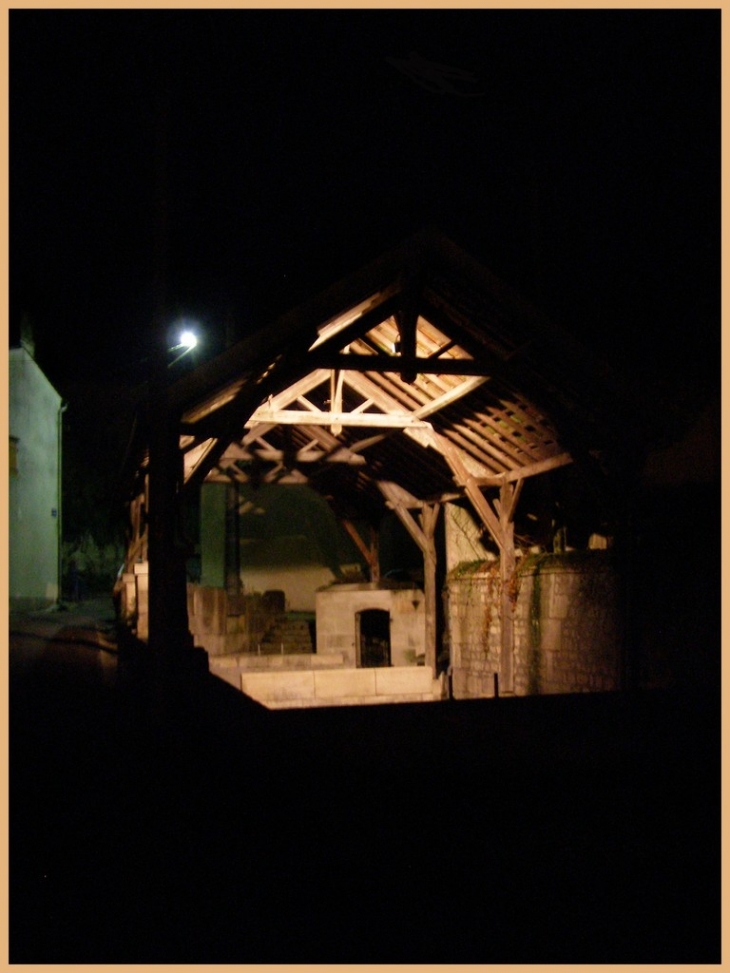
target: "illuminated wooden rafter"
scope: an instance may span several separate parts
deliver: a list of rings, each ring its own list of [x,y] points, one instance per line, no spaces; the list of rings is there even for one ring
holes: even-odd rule
[[[382,413],[326,412],[322,411],[308,412],[293,410],[283,410],[273,411],[265,407],[258,410],[245,425],[246,429],[255,422],[270,422],[282,425],[317,425],[330,426],[337,424],[361,428],[428,429],[430,423],[412,418],[411,413]]]
[[[505,482],[514,482],[535,476],[574,462],[573,458],[568,452],[561,452],[549,458],[509,472],[499,477],[493,477],[475,478],[478,486],[498,486]]]
[[[298,381],[293,383],[280,393],[268,399],[268,406],[275,410],[286,408],[316,388],[329,380],[331,373],[324,369],[315,369]]]
[[[365,458],[352,452],[345,447],[339,446],[335,449],[323,449],[315,443],[311,443],[293,453],[293,459],[297,464],[322,462],[348,464],[361,466],[366,464]],[[286,451],[269,446],[244,447],[239,444],[231,444],[227,449],[219,461],[219,465],[239,461],[249,462],[256,461],[275,463],[283,462],[287,457]]]
[[[479,376],[474,376],[464,380],[461,384],[435,398],[430,402],[422,406],[414,411],[414,417],[421,418],[431,415],[452,404],[475,389],[489,381],[489,377]]]
[[[351,352],[347,354],[312,352],[310,361],[314,368],[360,372],[392,372],[398,374],[405,371],[415,374],[434,374],[484,377],[485,367],[483,363],[468,358],[440,358],[398,355],[356,354]]]

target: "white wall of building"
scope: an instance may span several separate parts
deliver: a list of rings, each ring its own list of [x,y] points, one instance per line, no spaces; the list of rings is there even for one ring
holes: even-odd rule
[[[447,573],[454,569],[458,564],[486,560],[497,560],[497,556],[486,548],[482,542],[481,538],[485,531],[484,527],[476,521],[475,517],[467,507],[447,502],[444,506],[444,512],[446,547],[446,569]]]
[[[263,593],[270,590],[281,590],[285,592],[286,609],[290,611],[315,612],[316,592],[322,587],[332,583],[334,579],[332,571],[324,565],[304,565],[257,567],[250,568],[243,566],[240,573],[244,593],[250,594],[256,592]]]
[[[15,445],[17,469],[10,472],[9,505],[10,579],[10,604],[14,607],[37,607],[54,602],[58,598],[59,526],[60,522],[59,413],[62,399],[25,348],[10,350],[10,383],[9,434]]]

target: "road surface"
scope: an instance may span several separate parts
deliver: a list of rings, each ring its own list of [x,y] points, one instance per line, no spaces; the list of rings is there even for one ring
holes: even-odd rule
[[[266,711],[214,677],[205,675],[173,700],[146,671],[119,664],[110,605],[89,604],[70,611],[11,617],[10,664],[10,958],[12,963],[333,963],[719,963],[719,705],[715,698],[664,694],[491,700],[309,711]]]

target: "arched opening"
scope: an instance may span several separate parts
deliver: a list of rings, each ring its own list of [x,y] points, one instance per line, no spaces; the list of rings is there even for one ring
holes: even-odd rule
[[[357,665],[364,668],[387,667],[391,665],[390,637],[390,615],[387,610],[379,609],[367,609],[356,613],[357,653]]]

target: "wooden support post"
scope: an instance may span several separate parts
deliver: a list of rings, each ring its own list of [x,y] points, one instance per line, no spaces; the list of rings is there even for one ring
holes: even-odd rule
[[[418,501],[394,483],[382,481],[377,485],[412,538],[422,552],[424,560],[424,597],[426,621],[425,644],[425,665],[430,666],[435,676],[436,670],[437,642],[437,598],[436,581],[437,555],[435,541],[435,531],[441,506],[439,502],[431,504]],[[420,508],[420,525],[411,512],[411,507]]]
[[[180,526],[181,494],[184,476],[183,456],[179,448],[179,414],[170,401],[167,361],[166,306],[167,222],[167,101],[165,93],[161,88],[157,100],[156,153],[156,251],[154,290],[155,294],[154,347],[149,389],[149,465],[148,470],[149,648],[168,674],[201,668],[202,651],[195,650],[188,626],[185,562],[185,553],[177,541]]]
[[[182,483],[182,455],[177,446],[177,425],[163,404],[154,423],[150,439],[149,464],[149,646],[156,655],[167,660],[174,666],[181,655],[193,649],[193,641],[188,628],[185,564],[185,553],[178,544],[180,508],[180,490]]]
[[[502,541],[500,553],[501,603],[501,630],[500,681],[503,692],[513,693],[515,685],[514,676],[514,621],[512,600],[510,596],[510,587],[514,574],[516,564],[514,542],[514,513],[524,480],[519,480],[517,484],[505,483],[500,489],[499,514],[500,530]]]
[[[618,663],[617,680],[619,688],[623,691],[634,691],[640,687],[640,667],[636,595],[635,591],[636,579],[636,553],[635,526],[632,518],[626,514],[617,524],[614,552],[618,569],[619,593],[619,601],[621,617],[621,639]]]
[[[408,360],[408,364],[404,364],[401,370],[401,379],[408,384],[415,382],[417,373],[413,364],[416,358],[417,348],[417,323],[422,290],[422,282],[418,271],[411,271],[403,289],[400,306],[395,315],[400,338],[399,347],[399,354],[403,360]]]
[[[342,413],[342,397],[344,373],[340,371],[332,371],[330,381],[330,414],[337,414]],[[338,436],[342,431],[342,423],[335,420],[330,427],[331,435]]]
[[[225,586],[229,599],[234,599],[241,593],[240,562],[239,497],[238,482],[232,481],[226,488],[225,549]]]
[[[436,673],[437,653],[437,587],[436,583],[437,557],[435,542],[435,532],[440,508],[439,504],[424,505],[421,515],[421,524],[426,543],[424,554],[424,587],[426,623],[425,642],[425,665],[431,667],[434,677]]]
[[[513,578],[516,564],[514,542],[514,516],[524,479],[511,482],[505,477],[500,486],[500,499],[496,502],[497,514],[483,493],[476,480],[467,470],[457,450],[442,437],[434,435],[435,442],[449,464],[456,482],[464,491],[480,519],[497,543],[500,553],[501,611],[500,683],[503,692],[514,693],[514,621],[512,600],[510,596],[510,585]]]

